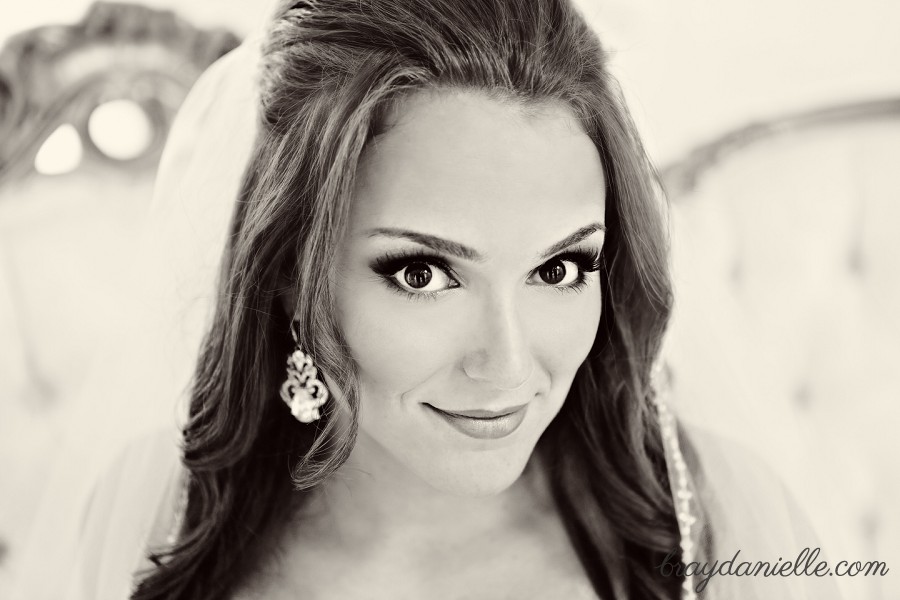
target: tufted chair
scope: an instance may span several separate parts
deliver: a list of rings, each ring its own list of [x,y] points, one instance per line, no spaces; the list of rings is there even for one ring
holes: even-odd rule
[[[705,145],[662,172],[672,206],[672,235],[676,305],[665,352],[674,372],[675,396],[693,421],[723,430],[767,458],[808,513],[832,562],[880,560],[895,570],[900,563],[900,457],[897,453],[896,429],[900,422],[900,315],[900,184],[897,162],[900,151],[900,99],[891,99],[807,112],[746,127]],[[900,576],[891,572],[885,577],[839,578],[847,599],[900,598]],[[787,558],[801,549],[784,549]]]
[[[0,374],[0,597],[4,597],[17,558],[17,548],[26,534],[42,485],[42,473],[53,456],[54,444],[65,427],[67,403],[91,365],[93,351],[110,332],[113,314],[128,313],[127,290],[123,289],[144,214],[150,201],[154,173],[167,132],[177,109],[196,78],[213,61],[240,42],[228,31],[199,29],[170,13],[130,4],[95,3],[79,24],[36,28],[8,39],[0,53]]]

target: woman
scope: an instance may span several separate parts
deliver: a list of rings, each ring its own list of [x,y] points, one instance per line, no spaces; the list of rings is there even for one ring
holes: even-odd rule
[[[673,598],[694,596],[698,583],[672,567],[753,542],[741,537],[750,519],[734,501],[730,458],[721,469],[700,460],[721,451],[700,436],[682,440],[650,380],[672,304],[663,213],[653,173],[594,35],[566,1],[322,0],[281,4],[256,58],[251,44],[227,60],[193,95],[205,95],[211,114],[194,135],[219,140],[242,117],[239,93],[259,64],[254,133],[222,264],[215,310],[196,369],[180,459],[159,440],[133,450],[99,489],[88,514],[79,587],[95,598],[125,571],[135,546],[150,558],[134,575],[133,598],[450,598]],[[760,581],[718,579],[701,588],[711,597],[773,597]],[[768,494],[765,524],[792,544],[806,537],[784,533],[792,518],[779,496]],[[216,182],[185,169],[176,186],[228,201]],[[806,593],[807,582],[795,577],[775,589]],[[741,474],[750,482],[764,480],[743,461]],[[716,521],[726,512],[736,527]]]

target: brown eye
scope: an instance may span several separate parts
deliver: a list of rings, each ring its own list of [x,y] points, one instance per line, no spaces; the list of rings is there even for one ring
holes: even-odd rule
[[[578,281],[588,269],[580,266],[576,260],[571,260],[567,258],[557,257],[549,260],[533,272],[529,279],[530,283],[561,288],[570,286],[576,284]]]
[[[563,281],[566,275],[566,267],[561,260],[556,259],[546,263],[540,267],[539,274],[542,280],[546,283],[552,285],[556,285]]]
[[[438,264],[420,260],[414,260],[389,275],[390,279],[403,290],[411,294],[432,295],[452,288],[459,287],[459,283],[453,279],[445,268]]]
[[[432,278],[432,272],[426,263],[414,263],[406,267],[404,275],[405,282],[412,288],[419,289],[426,287],[430,282]]]

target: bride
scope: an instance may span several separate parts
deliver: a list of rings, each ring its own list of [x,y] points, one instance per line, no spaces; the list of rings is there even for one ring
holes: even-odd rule
[[[160,435],[133,446],[99,485],[87,510],[69,595],[80,598],[657,598],[831,598],[828,580],[799,574],[791,577],[703,575],[702,567],[736,555],[755,561],[783,561],[816,542],[778,483],[740,449],[677,423],[665,400],[664,372],[654,369],[672,305],[665,214],[648,161],[593,31],[565,0],[319,0],[281,3],[261,41],[252,39],[213,67],[196,87],[172,133],[157,192],[234,208],[217,285],[215,306],[195,369],[181,448]]]

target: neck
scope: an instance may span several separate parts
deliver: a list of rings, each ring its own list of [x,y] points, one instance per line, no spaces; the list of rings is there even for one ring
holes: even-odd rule
[[[300,526],[320,544],[326,538],[329,544],[352,545],[356,550],[369,547],[383,551],[390,547],[419,553],[468,545],[493,536],[522,532],[534,526],[550,506],[549,493],[537,455],[533,455],[521,477],[511,486],[499,494],[483,497],[466,497],[443,492],[432,487],[389,455],[374,439],[361,432],[347,462],[313,494],[300,515]]]

